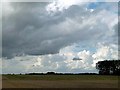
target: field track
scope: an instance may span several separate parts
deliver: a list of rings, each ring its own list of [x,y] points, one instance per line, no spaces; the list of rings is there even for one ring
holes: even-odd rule
[[[3,75],[2,82],[3,80],[2,85],[2,87],[5,88],[118,88],[118,77],[116,76],[102,76],[98,75],[100,76],[94,75]]]

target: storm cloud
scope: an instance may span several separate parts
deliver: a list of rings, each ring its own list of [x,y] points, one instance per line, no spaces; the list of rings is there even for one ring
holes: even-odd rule
[[[16,56],[27,55],[39,55],[54,54],[59,53],[60,49],[64,48],[64,47],[72,45],[72,44],[80,42],[80,43],[92,41],[90,42],[99,42],[103,40],[103,41],[107,43],[108,39],[106,41],[106,38],[115,36],[111,34],[111,35],[107,33],[109,32],[113,32],[108,28],[114,27],[107,23],[111,21],[109,20],[114,20],[117,25],[116,16],[118,15],[111,15],[111,13],[105,9],[101,8],[96,9],[92,12],[90,8],[86,8],[88,4],[87,3],[83,5],[73,5],[68,8],[61,11],[56,12],[50,11],[49,13],[46,7],[50,4],[48,3],[42,2],[38,3],[30,2],[18,3],[13,2],[15,3],[3,3],[3,29],[2,36],[3,36],[2,40],[2,44],[3,48],[2,55],[3,57],[12,58]],[[102,17],[105,16],[104,18]]]

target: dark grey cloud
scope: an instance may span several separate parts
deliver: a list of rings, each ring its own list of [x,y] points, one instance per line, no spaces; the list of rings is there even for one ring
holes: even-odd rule
[[[76,57],[75,57],[71,60],[75,61],[74,60],[76,61],[77,60],[82,60],[82,58]]]
[[[53,54],[58,53],[61,48],[68,46],[74,43],[93,40],[94,41],[100,40],[105,37],[105,33],[109,30],[105,23],[101,22],[99,17],[95,18],[96,15],[99,15],[99,11],[96,10],[95,12],[91,13],[90,11],[86,11],[86,7],[77,6],[75,5],[70,7],[62,12],[58,12],[53,15],[51,15],[47,12],[45,8],[48,3],[10,3],[11,9],[14,11],[7,10],[8,6],[3,4],[3,31],[2,36],[3,34],[2,43],[3,49],[2,56],[4,57],[11,58],[17,55],[27,54],[28,55],[38,55]]]

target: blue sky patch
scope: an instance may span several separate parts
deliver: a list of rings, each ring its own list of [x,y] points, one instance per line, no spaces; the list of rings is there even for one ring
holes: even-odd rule
[[[88,5],[88,9],[94,9],[101,6],[104,2],[93,2]]]

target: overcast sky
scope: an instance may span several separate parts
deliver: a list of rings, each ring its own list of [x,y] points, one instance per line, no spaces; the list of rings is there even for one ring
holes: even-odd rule
[[[3,73],[17,73],[40,72],[45,72],[49,71],[62,72],[72,72],[76,73],[81,72],[98,72],[95,68],[95,64],[99,61],[106,60],[118,59],[118,2],[79,2],[79,0],[73,0],[65,2],[65,0],[59,0],[55,2],[17,2],[11,2],[3,3],[3,13],[2,11],[3,16],[2,27],[3,31],[2,32],[2,46],[3,52],[2,50]],[[78,58],[81,60],[73,60],[73,58]]]

